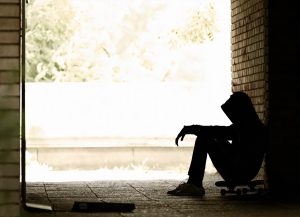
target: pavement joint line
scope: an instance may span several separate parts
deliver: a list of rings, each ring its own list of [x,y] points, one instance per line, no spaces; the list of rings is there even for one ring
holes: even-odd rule
[[[45,191],[48,203],[51,204],[51,200],[50,200],[46,186],[44,182],[43,181],[43,186]]]
[[[94,194],[96,198],[100,198],[98,196],[88,184],[86,185],[89,190]]]
[[[150,200],[155,201],[159,201],[157,200],[156,200],[152,198],[151,198],[144,193],[133,186],[132,184],[128,183],[128,185],[134,189],[136,191],[141,194],[145,197],[149,199]]]

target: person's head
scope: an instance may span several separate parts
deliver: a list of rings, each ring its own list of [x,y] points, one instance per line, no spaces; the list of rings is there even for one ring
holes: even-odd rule
[[[257,115],[251,100],[249,96],[246,93],[242,92],[234,92],[230,97],[221,107],[224,112],[234,125],[235,124],[244,124],[255,123],[255,122],[259,121],[259,119]]]

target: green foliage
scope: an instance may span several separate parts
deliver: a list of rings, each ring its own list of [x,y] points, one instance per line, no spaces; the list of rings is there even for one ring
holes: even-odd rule
[[[54,58],[55,53],[63,44],[68,43],[75,30],[72,21],[75,15],[69,0],[53,0],[49,1],[41,0],[33,0],[28,3],[26,10],[27,21],[26,36],[26,64],[27,74],[26,76],[28,81],[51,81],[55,79],[55,74],[64,70]]]
[[[164,0],[160,1],[128,1],[124,0],[104,1],[41,0],[32,0],[27,6],[27,34],[26,38],[27,60],[27,81],[90,81],[94,80],[127,81],[132,79],[145,80],[149,79],[165,81],[170,78],[169,74],[174,70],[174,52],[180,52],[180,47],[190,44],[200,44],[212,39],[216,30],[214,6],[211,4],[206,8],[190,10],[186,19],[182,18],[179,24],[169,18],[169,24],[164,23],[166,14],[171,14],[181,18],[186,11],[178,12],[178,8],[171,7],[173,1]],[[178,1],[183,6],[184,2]]]

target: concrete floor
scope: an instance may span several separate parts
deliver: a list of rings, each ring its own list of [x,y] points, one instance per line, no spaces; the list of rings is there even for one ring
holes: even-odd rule
[[[36,210],[30,211],[22,209],[22,216],[25,217],[77,217],[82,216],[95,217],[99,216],[104,217],[146,217],[159,216],[166,217],[203,216],[207,217],[214,216],[225,217],[234,216],[245,217],[243,216],[278,217],[282,217],[286,216],[293,217],[300,217],[300,204],[295,202],[287,202],[271,199],[266,194],[258,195],[251,194],[245,195],[231,195],[221,196],[219,188],[215,187],[214,182],[220,178],[216,175],[207,178],[204,182],[206,190],[206,194],[203,198],[195,197],[180,197],[167,195],[167,191],[177,186],[181,182],[176,180],[131,181],[105,181],[83,182],[37,182],[27,183],[27,202],[46,204],[53,206],[53,211],[47,212],[43,212]],[[74,201],[107,202],[119,202],[134,203],[136,208],[131,212],[97,212],[91,213],[73,212],[71,211]]]

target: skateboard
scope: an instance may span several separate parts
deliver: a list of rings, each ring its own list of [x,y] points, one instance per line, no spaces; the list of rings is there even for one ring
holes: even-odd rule
[[[258,194],[263,192],[263,187],[256,187],[264,185],[264,180],[252,180],[252,181],[244,183],[234,183],[234,184],[226,182],[227,181],[218,181],[214,184],[218,187],[220,187],[222,188],[220,192],[223,196],[227,194],[234,194],[239,195],[246,194],[249,192],[254,193],[258,193]]]

